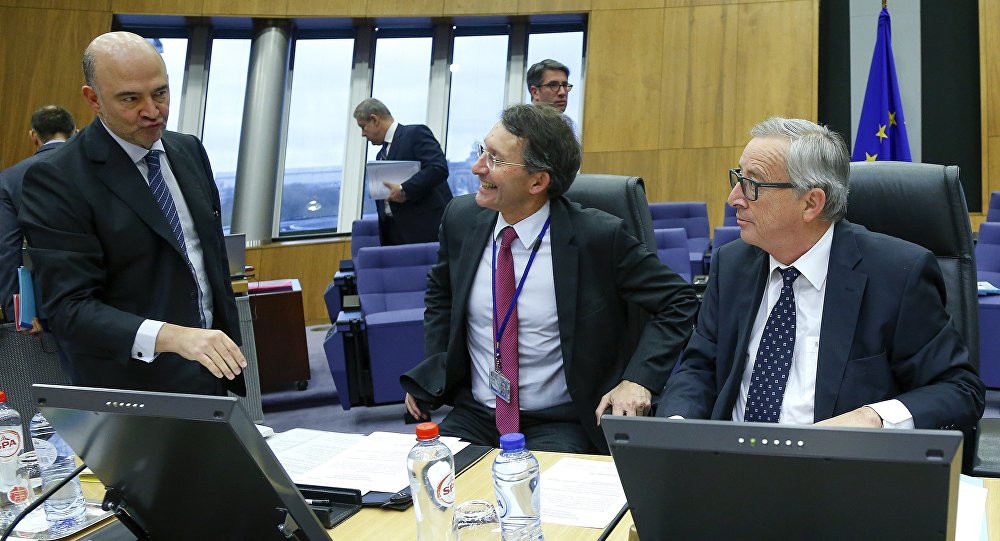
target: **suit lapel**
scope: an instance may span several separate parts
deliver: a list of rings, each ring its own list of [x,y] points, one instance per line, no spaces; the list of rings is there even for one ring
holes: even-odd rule
[[[136,166],[130,159],[128,155],[108,133],[99,119],[95,119],[86,132],[79,135],[86,137],[84,144],[88,159],[97,164],[103,164],[98,168],[97,177],[102,183],[131,209],[144,223],[181,253],[179,245],[170,228],[148,185]]]
[[[494,211],[483,211],[477,213],[474,218],[472,227],[462,244],[457,262],[457,267],[451,271],[451,276],[457,279],[453,287],[455,294],[453,308],[457,316],[452,317],[454,324],[461,325],[460,333],[452,332],[452,336],[465,336],[464,322],[467,320],[468,302],[472,286],[484,249],[489,243],[499,214]]]
[[[733,268],[725,282],[719,282],[729,290],[738,291],[744,280],[751,280],[753,296],[720,293],[720,303],[726,303],[720,308],[737,316],[736,327],[738,331],[736,346],[731,359],[726,361],[733,363],[728,376],[719,394],[724,399],[716,401],[725,409],[715,411],[715,418],[729,419],[737,397],[747,365],[747,352],[754,322],[767,284],[769,260],[767,253],[757,248],[752,248],[754,255],[746,271],[740,268]],[[752,276],[745,275],[753,272]]]
[[[399,153],[399,144],[405,137],[406,128],[403,124],[398,124],[393,136],[393,140],[390,145],[385,157],[386,160],[396,160]]]
[[[575,324],[576,318],[578,287],[578,268],[579,252],[574,238],[575,233],[571,224],[567,207],[567,201],[563,198],[552,199],[550,208],[551,224],[549,228],[556,304],[564,369],[568,373],[572,367]]]
[[[832,243],[822,321],[817,367],[814,416],[815,421],[833,417],[840,386],[828,383],[842,381],[857,325],[861,303],[867,281],[867,274],[853,270],[861,258],[850,223],[841,221],[836,224]]]

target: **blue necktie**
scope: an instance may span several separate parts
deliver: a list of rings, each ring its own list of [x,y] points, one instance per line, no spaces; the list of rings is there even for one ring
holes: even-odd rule
[[[389,143],[387,142],[382,144],[380,151],[377,153],[376,160],[380,161],[386,159]]]
[[[783,285],[777,302],[772,309],[766,322],[757,353],[744,415],[744,420],[748,422],[763,422],[776,423],[779,419],[781,405],[793,357],[796,328],[796,314],[794,296],[792,285],[800,275],[799,271],[792,266],[785,269],[779,269],[783,279]]]
[[[201,300],[202,294],[196,273],[188,255],[186,248],[185,237],[174,201],[162,174],[158,150],[151,150],[144,158],[148,170],[149,186],[157,203],[161,209],[174,236],[177,240],[185,260],[194,280],[198,293],[198,310],[201,326],[205,327],[206,323],[202,308]]]

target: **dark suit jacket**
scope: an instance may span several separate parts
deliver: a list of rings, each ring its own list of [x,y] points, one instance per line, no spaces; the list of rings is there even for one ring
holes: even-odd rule
[[[814,421],[820,421],[879,401],[897,398],[911,411],[916,428],[972,427],[984,412],[984,387],[968,360],[968,352],[945,309],[945,284],[933,253],[913,244],[867,230],[843,220],[835,225],[829,266],[818,357]],[[713,263],[697,326],[683,355],[679,371],[669,381],[657,415],[691,418],[730,419],[746,365],[748,340],[765,287],[769,256],[764,251],[738,240],[721,247]]]
[[[8,322],[14,321],[13,294],[18,292],[17,268],[23,264],[22,257],[23,234],[17,221],[17,217],[21,204],[22,181],[29,166],[44,157],[52,155],[47,153],[61,145],[63,141],[53,141],[41,145],[33,155],[21,161],[0,173],[0,304],[2,304],[4,320]]]
[[[607,445],[594,417],[601,397],[625,379],[636,382],[656,393],[663,385],[689,335],[698,303],[691,287],[626,232],[621,219],[559,198],[552,200],[550,233],[555,291],[562,354],[567,386],[579,419],[595,446],[607,453]],[[455,198],[446,210],[441,230],[439,260],[429,274],[425,319],[425,352],[427,359],[401,378],[404,388],[417,398],[433,404],[450,403],[456,390],[470,387],[471,362],[467,345],[467,320],[469,296],[483,250],[489,244],[499,213],[477,206],[473,194]],[[627,302],[636,303],[652,315],[633,351],[626,343]]]
[[[80,385],[205,394],[219,394],[222,384],[198,363],[173,354],[160,354],[151,364],[130,358],[136,331],[145,318],[191,327],[200,326],[197,286],[175,237],[139,170],[97,118],[49,159],[36,163],[26,172],[20,221],[29,242],[29,251],[49,323],[69,358],[73,382]],[[166,131],[161,137],[173,172],[182,191],[201,242],[205,269],[214,299],[213,326],[240,343],[239,324],[229,278],[221,224],[219,195],[205,150],[195,137]],[[234,392],[245,391],[242,376],[224,384]]]
[[[423,125],[406,125],[398,124],[386,160],[414,160],[420,162],[421,169],[402,185],[406,196],[406,203],[389,202],[393,218],[387,220],[384,211],[385,200],[376,201],[379,218],[382,245],[395,245],[436,241],[443,211],[453,195],[447,182],[449,173],[448,165],[440,145],[428,127]]]

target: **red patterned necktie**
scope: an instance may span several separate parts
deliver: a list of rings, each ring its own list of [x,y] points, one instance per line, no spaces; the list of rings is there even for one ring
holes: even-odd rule
[[[496,397],[496,426],[501,435],[519,431],[519,403],[518,380],[519,367],[518,348],[518,312],[515,304],[508,322],[499,341],[500,363],[500,372],[510,381],[510,401],[506,402],[500,397]],[[503,229],[500,248],[497,255],[496,272],[496,296],[495,317],[503,318],[511,304],[516,289],[511,244],[518,236],[513,227],[508,226]],[[494,322],[495,332],[499,330],[502,320]]]

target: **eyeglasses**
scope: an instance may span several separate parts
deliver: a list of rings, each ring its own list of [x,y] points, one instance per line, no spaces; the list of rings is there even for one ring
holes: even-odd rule
[[[485,154],[486,158],[486,164],[489,170],[494,171],[497,165],[508,166],[514,166],[527,167],[527,165],[522,163],[507,162],[499,159],[494,155],[486,150],[482,143],[476,143],[477,151],[477,158],[481,157]]]
[[[571,91],[574,85],[564,82],[551,81],[551,82],[537,86],[540,88],[543,87],[548,89],[553,92],[557,92],[561,88],[567,92]]]
[[[741,168],[729,169],[730,188],[734,188],[739,183],[742,191],[747,200],[752,201],[757,201],[759,194],[760,187],[771,188],[793,188],[796,186],[791,183],[768,183],[762,182],[746,177],[741,174]]]

